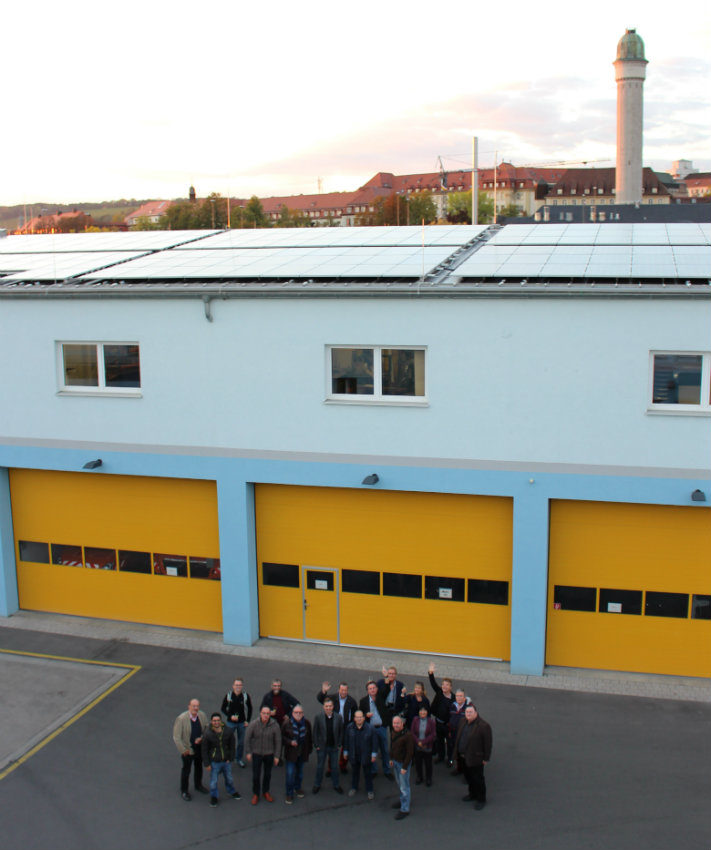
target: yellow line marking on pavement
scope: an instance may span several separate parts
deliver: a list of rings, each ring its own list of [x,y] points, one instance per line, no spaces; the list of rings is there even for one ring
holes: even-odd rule
[[[0,653],[84,664],[90,664],[107,667],[114,667],[127,669],[127,673],[69,719],[63,723],[40,742],[10,765],[0,772],[0,781],[4,778],[36,753],[115,690],[126,682],[141,669],[141,665],[133,665],[120,663],[68,657],[41,653],[27,652],[0,648]]]

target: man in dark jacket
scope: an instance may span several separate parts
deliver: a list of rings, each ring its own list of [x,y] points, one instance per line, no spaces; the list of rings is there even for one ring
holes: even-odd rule
[[[282,723],[282,739],[286,769],[286,794],[285,801],[288,805],[293,803],[294,797],[303,798],[305,794],[302,787],[304,765],[313,749],[311,724],[304,716],[304,711],[302,705],[298,704],[293,707],[290,717],[285,717]]]
[[[360,700],[359,708],[375,734],[376,748],[380,751],[384,774],[390,781],[394,779],[392,771],[389,765],[387,730],[391,724],[392,716],[385,702],[384,696],[378,689],[377,682],[370,680],[367,684],[367,694]],[[373,776],[377,771],[373,763]]]
[[[434,677],[435,667],[434,663],[430,663],[428,671],[430,684],[435,694],[431,707],[431,712],[436,722],[437,739],[436,744],[436,761],[440,762],[446,760],[451,767],[453,761],[453,757],[451,748],[453,743],[449,737],[449,723],[451,707],[455,700],[452,679],[447,677],[443,678],[441,688]]]
[[[329,693],[331,687],[329,682],[324,681],[320,691],[317,695],[317,700],[323,705],[328,697],[333,701],[334,711],[342,717],[343,721],[343,734],[352,720],[354,712],[358,709],[358,704],[354,698],[348,694],[348,684],[342,681],[339,684],[337,693]],[[347,760],[343,757],[342,741],[340,742],[341,750],[339,761],[341,773],[347,773]],[[327,775],[331,775],[331,769],[329,764]]]
[[[491,727],[484,719],[480,717],[475,706],[471,703],[466,706],[465,713],[465,721],[459,726],[455,743],[455,755],[463,760],[465,777],[468,784],[468,794],[462,800],[467,801],[474,801],[474,809],[481,810],[486,806],[486,786],[484,776],[484,767],[490,759],[492,746],[492,732]]]
[[[265,694],[261,702],[260,708],[267,706],[270,710],[271,716],[275,719],[280,727],[285,716],[290,716],[294,706],[300,702],[295,697],[281,687],[281,681],[278,679],[274,679],[271,686],[271,690]]]
[[[390,764],[394,771],[398,784],[400,795],[400,799],[398,803],[393,804],[393,808],[399,808],[396,819],[401,820],[408,816],[410,809],[410,773],[414,752],[415,744],[413,735],[405,726],[402,717],[398,715],[393,717],[391,735],[390,758]]]
[[[233,783],[231,765],[235,755],[235,738],[233,730],[229,727],[223,727],[221,716],[219,712],[214,712],[211,716],[210,726],[203,734],[201,745],[202,762],[205,769],[210,772],[210,805],[215,808],[218,804],[218,783],[219,775],[223,774],[227,792],[233,799],[238,800],[241,795],[236,790]]]
[[[458,689],[455,693],[455,700],[451,705],[449,723],[449,739],[452,745],[452,754],[454,761],[454,766],[453,775],[464,773],[464,761],[458,754],[454,746],[460,726],[465,723],[465,712],[466,708],[471,702],[462,689]]]
[[[377,757],[377,744],[374,730],[370,724],[366,723],[363,711],[359,710],[354,713],[354,719],[345,732],[344,753],[348,758],[352,766],[352,781],[348,796],[353,796],[357,793],[361,766],[363,770],[368,800],[374,800],[372,767]]]
[[[402,714],[406,706],[406,700],[405,687],[403,682],[397,679],[397,670],[395,666],[385,667],[385,665],[382,669],[383,678],[379,679],[377,683],[378,689],[383,696],[390,712],[391,717],[397,714]]]
[[[244,739],[246,728],[252,718],[252,705],[250,696],[244,689],[243,679],[235,679],[232,688],[226,695],[223,700],[221,709],[226,719],[226,725],[234,730],[236,738],[236,760],[241,768],[247,767],[243,759],[244,751]]]
[[[344,724],[342,716],[335,712],[333,701],[329,696],[323,700],[323,712],[315,717],[313,725],[313,743],[317,753],[317,768],[312,793],[318,793],[323,779],[324,765],[328,759],[331,769],[330,773],[334,790],[340,794],[344,793],[339,783],[338,762],[339,745],[342,743],[344,734]]]

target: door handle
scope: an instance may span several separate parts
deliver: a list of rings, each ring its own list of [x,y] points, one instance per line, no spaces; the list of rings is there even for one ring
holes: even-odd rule
[[[309,606],[309,604],[305,598],[303,601],[303,607],[305,611]]]

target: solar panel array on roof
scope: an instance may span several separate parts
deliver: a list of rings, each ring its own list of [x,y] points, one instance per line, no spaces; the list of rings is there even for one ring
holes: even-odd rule
[[[7,287],[33,282],[95,284],[100,281],[146,283],[158,281],[284,281],[337,280],[410,281],[426,277],[435,286],[465,280],[474,282],[575,279],[579,281],[686,279],[702,280],[711,278],[709,226],[696,224],[549,224],[541,225],[511,225],[497,231],[478,226],[387,227],[237,230],[233,231],[156,231],[121,233],[20,236],[0,240],[0,283]],[[487,243],[480,237],[493,236]]]
[[[126,251],[134,253],[153,250],[161,250],[194,241],[199,241],[218,231],[192,231],[139,231],[57,234],[15,235],[0,239],[0,254],[15,253],[23,254],[108,251]]]
[[[357,227],[341,228],[303,228],[245,229],[225,231],[211,237],[203,242],[184,246],[188,248],[235,248],[306,247],[371,246],[459,246],[473,239],[488,228],[484,225],[452,225],[448,226]]]
[[[510,225],[505,227],[491,239],[489,244],[502,245],[702,245],[711,245],[711,235],[709,225],[694,223],[666,223],[634,224],[612,223],[550,224]]]
[[[43,281],[56,282],[107,267],[114,267],[116,263],[121,263],[128,257],[138,255],[137,251],[127,252],[92,251],[92,252],[37,253],[29,254],[0,254],[0,281],[4,283],[15,281]]]
[[[458,267],[457,274],[465,278],[533,279],[538,278],[618,279],[707,278],[711,275],[711,261],[709,249],[711,237],[708,226],[696,224],[582,224],[548,225],[512,225],[504,228]]]
[[[449,257],[452,247],[425,247],[391,246],[387,247],[261,248],[208,249],[196,248],[191,250],[169,251],[147,255],[85,277],[126,280],[179,279],[334,278],[418,277]]]

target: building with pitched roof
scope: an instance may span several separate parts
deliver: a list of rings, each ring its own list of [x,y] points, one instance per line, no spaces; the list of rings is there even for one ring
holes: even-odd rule
[[[145,219],[154,224],[159,222],[173,202],[168,200],[156,200],[147,202],[131,213],[124,220],[126,225],[130,227],[135,226],[139,219]]]

